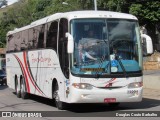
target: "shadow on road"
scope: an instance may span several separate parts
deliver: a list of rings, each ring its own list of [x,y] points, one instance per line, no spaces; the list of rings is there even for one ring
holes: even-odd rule
[[[32,100],[36,102],[37,102],[51,106],[55,107],[54,100],[46,98],[40,96],[29,94],[29,98],[28,99]],[[15,95],[17,94],[15,92],[11,92]],[[27,100],[27,99],[26,98],[26,100]]]
[[[125,111],[129,110],[133,110],[133,111],[138,109],[139,111],[148,109],[153,107],[160,106],[160,100],[151,99],[145,98],[143,98],[142,102],[130,103],[121,103],[118,107],[114,107],[114,108],[109,106],[108,104],[68,104],[67,111],[73,112],[76,113],[90,113],[99,112],[116,111],[125,110]],[[37,102],[41,102],[40,103],[55,107],[54,101],[50,99],[45,98],[34,95],[30,95],[30,98],[28,98]]]
[[[106,104],[79,104],[71,105],[69,109],[68,107],[68,111],[70,111],[78,113],[82,113],[85,112],[83,113],[89,112],[87,113],[94,112],[103,112],[112,111],[116,111],[125,110],[123,111],[132,110],[139,110],[139,111],[148,109],[153,107],[160,106],[160,100],[151,99],[145,98],[143,98],[142,102],[128,103],[121,103],[118,107],[114,107],[114,108],[109,106]]]
[[[9,87],[6,85],[0,85],[0,90],[4,90],[5,89]]]

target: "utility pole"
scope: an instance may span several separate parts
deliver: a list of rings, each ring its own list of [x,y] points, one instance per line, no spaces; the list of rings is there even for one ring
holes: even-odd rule
[[[94,6],[96,12],[97,10],[97,0],[94,0]]]

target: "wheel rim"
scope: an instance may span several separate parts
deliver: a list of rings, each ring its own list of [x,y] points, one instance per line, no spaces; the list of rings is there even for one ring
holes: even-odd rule
[[[54,97],[56,102],[60,101],[59,100],[58,90],[57,89],[54,93]]]
[[[21,86],[21,94],[25,93],[24,92],[24,86],[22,81]]]
[[[16,80],[16,94],[18,94],[18,82]]]
[[[59,90],[58,85],[56,85],[54,95],[55,103],[58,109],[60,105],[60,104],[59,100],[60,102],[59,95]]]
[[[62,101],[60,101],[59,90],[58,83],[55,88],[54,96],[53,96],[55,100],[55,104],[57,108],[61,110],[66,109],[63,107],[65,107]]]

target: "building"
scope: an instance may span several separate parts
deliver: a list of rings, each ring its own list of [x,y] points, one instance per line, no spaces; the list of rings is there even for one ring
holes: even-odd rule
[[[5,58],[6,50],[6,48],[0,48],[0,58]]]

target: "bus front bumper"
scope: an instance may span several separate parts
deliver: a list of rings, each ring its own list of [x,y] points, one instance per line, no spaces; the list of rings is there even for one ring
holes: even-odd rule
[[[143,91],[142,87],[138,88],[128,89],[127,87],[118,89],[102,89],[98,88],[90,90],[81,89],[73,88],[72,86],[72,91],[70,95],[70,103],[106,103],[123,102],[138,102],[142,101],[142,89]]]

